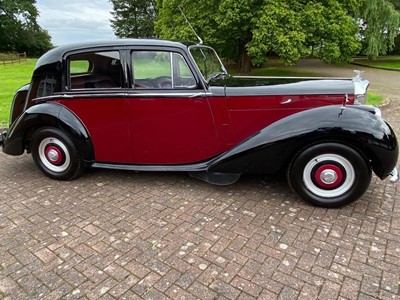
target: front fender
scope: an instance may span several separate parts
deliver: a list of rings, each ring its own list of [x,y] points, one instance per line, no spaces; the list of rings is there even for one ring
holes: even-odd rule
[[[326,106],[301,112],[275,122],[216,159],[210,164],[209,171],[218,172],[272,173],[286,167],[297,153],[311,144],[330,141],[335,141],[346,144],[354,148],[368,160],[377,176],[382,179],[389,175],[396,165],[398,157],[398,145],[395,134],[388,124],[379,116],[373,110],[356,106],[348,106],[344,108],[340,106]]]
[[[62,105],[55,103],[42,103],[31,107],[16,119],[9,129],[3,147],[3,152],[12,155],[22,155],[25,149],[29,149],[29,142],[33,133],[38,129],[42,127],[52,127],[61,129],[72,139],[82,159],[87,162],[91,162],[94,161],[94,150],[92,142],[86,129],[78,118],[70,111]]]

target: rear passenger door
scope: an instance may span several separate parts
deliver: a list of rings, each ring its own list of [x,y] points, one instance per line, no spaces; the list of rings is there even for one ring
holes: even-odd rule
[[[77,115],[87,129],[89,133],[93,143],[95,151],[95,161],[102,162],[127,163],[131,161],[131,152],[129,138],[126,138],[129,134],[125,96],[125,83],[122,60],[123,52],[116,50],[99,49],[82,52],[74,52],[67,55],[65,65],[67,66],[64,92],[62,98],[59,102],[68,108]]]

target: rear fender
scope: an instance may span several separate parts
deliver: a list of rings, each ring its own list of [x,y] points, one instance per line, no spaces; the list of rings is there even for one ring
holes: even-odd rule
[[[285,168],[301,149],[308,147],[312,144],[332,141],[346,144],[353,148],[363,155],[370,164],[376,175],[382,179],[389,175],[395,166],[398,158],[398,145],[394,132],[390,127],[373,109],[348,106],[344,108],[340,106],[326,106],[297,113],[272,124],[257,133],[236,147],[217,158],[210,164],[208,170],[214,172],[272,173]]]
[[[38,104],[28,109],[21,115],[17,119],[11,126],[7,134],[3,147],[4,152],[11,155],[22,155],[25,149],[29,151],[31,137],[36,130],[43,127],[52,127],[61,129],[71,138],[77,149],[82,160],[89,162],[94,162],[94,150],[92,142],[86,129],[81,122],[78,117],[66,108],[56,103],[41,103],[43,104]]]
[[[22,114],[25,109],[26,106],[27,96],[30,86],[30,84],[27,84],[18,89],[15,94],[12,103],[10,117],[10,121],[9,123],[11,124],[16,120],[18,116]]]

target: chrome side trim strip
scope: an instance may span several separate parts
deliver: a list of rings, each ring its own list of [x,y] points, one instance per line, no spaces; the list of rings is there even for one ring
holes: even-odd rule
[[[205,97],[213,95],[209,92],[198,92],[192,93],[194,92],[188,93],[187,92],[181,93],[143,93],[140,92],[136,93],[82,93],[70,94],[72,93],[64,94],[59,94],[45,97],[35,98],[31,100],[38,103],[60,99],[64,99],[87,98],[155,98],[153,97],[162,98],[186,98]]]

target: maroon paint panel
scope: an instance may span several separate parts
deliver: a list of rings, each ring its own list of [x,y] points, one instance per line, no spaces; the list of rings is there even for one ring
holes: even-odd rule
[[[217,139],[215,122],[208,101],[207,97],[173,97],[169,98],[165,97],[149,97],[133,96],[128,98],[128,115],[130,126],[130,131],[132,142],[132,157],[134,163],[149,164],[181,164],[197,162],[205,160],[218,154],[220,149]]]
[[[77,115],[87,129],[92,140],[95,151],[95,160],[99,162],[104,162],[127,163],[132,161],[131,149],[131,144],[129,136],[129,127],[127,115],[127,107],[125,98],[77,98],[70,99],[63,99],[56,102],[65,106]]]
[[[275,96],[236,96],[228,97],[227,99],[231,120],[232,130],[235,134],[237,141],[243,140],[262,129],[275,122],[298,112],[317,107],[329,105],[343,105],[346,95],[277,95]],[[348,104],[354,103],[354,95],[348,95]]]

